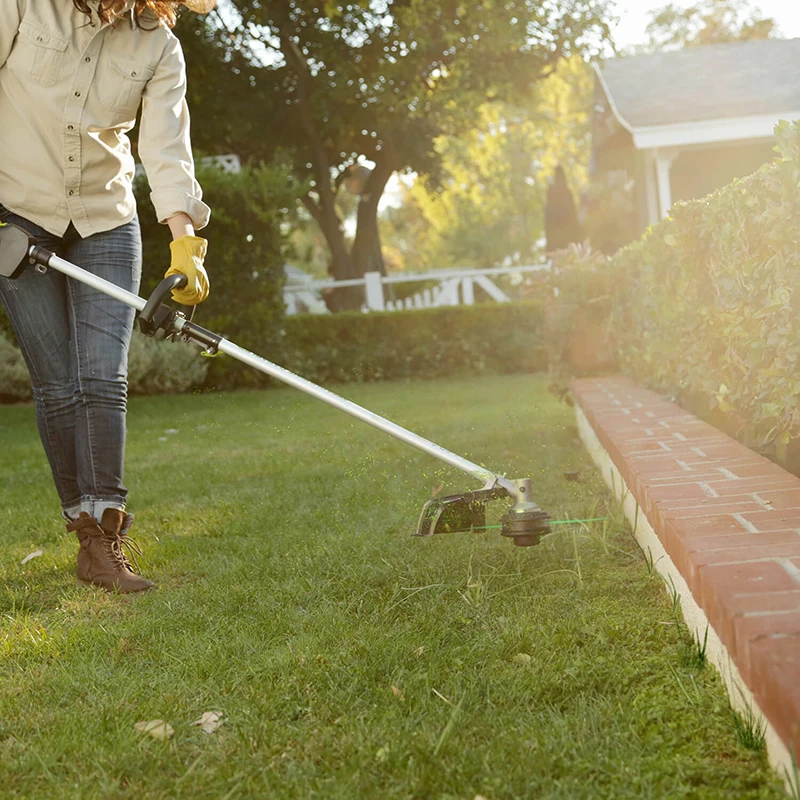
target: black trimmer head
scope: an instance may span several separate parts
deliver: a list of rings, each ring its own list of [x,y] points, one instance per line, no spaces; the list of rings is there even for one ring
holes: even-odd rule
[[[549,515],[541,509],[516,511],[512,508],[502,519],[502,536],[510,538],[516,546],[524,547],[538,545],[542,537],[550,533]]]
[[[493,485],[477,491],[435,498],[424,505],[415,535],[425,537],[443,533],[467,532],[486,529],[486,504],[492,500],[513,497],[507,489],[497,485]],[[518,492],[515,505],[502,518],[502,535],[511,539],[516,546],[532,546],[538,544],[542,537],[550,532],[549,515],[528,499],[531,495],[531,479],[522,479],[513,482]]]

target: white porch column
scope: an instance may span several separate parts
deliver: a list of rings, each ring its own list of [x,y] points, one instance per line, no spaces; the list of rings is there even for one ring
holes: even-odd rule
[[[659,219],[664,219],[668,216],[673,204],[672,200],[671,183],[671,167],[679,152],[677,149],[669,149],[665,150],[655,150],[655,157],[656,173],[658,196]]]
[[[645,153],[645,167],[644,171],[645,183],[645,191],[647,211],[647,219],[648,225],[655,225],[659,220],[659,204],[657,178],[657,172],[655,151],[647,150]]]

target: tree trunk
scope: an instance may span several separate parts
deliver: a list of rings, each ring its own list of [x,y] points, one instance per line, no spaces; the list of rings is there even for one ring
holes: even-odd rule
[[[281,50],[297,77],[297,105],[309,145],[318,202],[308,194],[303,197],[302,201],[322,231],[330,248],[331,260],[330,272],[336,281],[359,276],[354,270],[351,257],[348,252],[335,202],[336,196],[330,181],[331,167],[327,157],[321,134],[312,115],[310,105],[310,93],[311,73],[307,61],[297,45],[286,34],[281,34]],[[358,287],[349,287],[344,289],[334,290],[324,297],[330,311],[357,310],[363,302],[364,292]]]
[[[361,275],[375,271],[386,274],[382,253],[378,222],[377,207],[370,203],[366,203],[362,200],[359,205],[357,219],[357,235],[353,246],[351,259],[354,267]]]
[[[347,246],[339,217],[332,202],[322,204],[317,202],[308,194],[301,199],[325,237],[331,256],[329,275],[336,280],[343,280],[361,277],[356,268]],[[324,293],[324,299],[328,308],[332,312],[360,309],[364,301],[364,290],[357,286],[330,290]]]

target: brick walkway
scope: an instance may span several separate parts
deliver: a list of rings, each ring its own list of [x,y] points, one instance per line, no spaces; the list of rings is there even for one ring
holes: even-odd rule
[[[708,620],[747,684],[760,708],[786,746],[800,756],[800,480],[674,404],[624,378],[578,379],[571,385],[577,403]]]

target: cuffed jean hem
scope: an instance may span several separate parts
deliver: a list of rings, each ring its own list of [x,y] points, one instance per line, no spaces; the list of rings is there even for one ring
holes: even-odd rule
[[[126,508],[125,500],[121,498],[109,498],[105,499],[88,497],[81,498],[80,505],[74,505],[62,508],[62,516],[68,521],[76,520],[82,511],[87,513],[98,521],[102,519],[103,512],[110,508],[117,509],[124,512]]]

